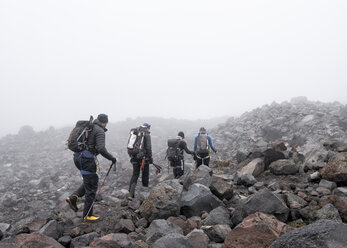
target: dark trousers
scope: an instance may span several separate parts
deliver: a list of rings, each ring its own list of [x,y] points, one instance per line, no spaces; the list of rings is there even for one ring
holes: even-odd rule
[[[130,182],[129,188],[129,192],[133,195],[135,194],[135,188],[140,174],[141,168],[141,161],[143,160],[131,160],[131,162],[133,166],[133,174],[131,179]],[[142,184],[144,187],[148,187],[149,183],[149,164],[146,162],[144,166],[144,168],[142,172]]]
[[[90,174],[92,175],[83,175],[83,184],[73,193],[75,194],[79,197],[81,197],[85,196],[84,208],[83,213],[83,217],[85,217],[90,209],[95,198],[98,186],[98,175],[94,174]],[[92,216],[93,212],[93,207],[89,212],[88,216]]]
[[[203,164],[207,166],[209,166],[210,159],[209,154],[197,154],[196,161],[196,166],[197,168],[201,165]]]
[[[174,178],[176,178],[176,179],[180,177],[184,174],[184,160],[180,160],[176,161],[170,161],[171,163],[172,168],[173,166],[173,170]]]

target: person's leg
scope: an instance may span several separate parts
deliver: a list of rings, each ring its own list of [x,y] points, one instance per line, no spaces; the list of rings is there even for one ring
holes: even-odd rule
[[[209,166],[210,158],[208,155],[207,157],[206,157],[203,159],[204,163],[204,165]]]
[[[198,168],[202,163],[202,159],[198,157],[197,156],[196,163],[196,168]]]
[[[179,176],[180,178],[183,174],[184,176],[184,160],[182,160],[184,159],[180,160],[180,165]]]
[[[133,168],[133,173],[132,177],[130,181],[129,188],[130,196],[133,197],[134,197],[135,193],[135,190],[137,182],[140,172],[140,166],[138,162],[134,161],[132,162]]]
[[[146,163],[145,162],[144,169],[142,172],[142,184],[144,187],[148,187],[149,183],[149,165],[150,164]]]
[[[98,175],[94,174],[90,174],[92,175],[83,175],[83,179],[85,190],[85,200],[83,213],[83,217],[89,216],[92,216],[93,214],[93,208],[91,208],[92,205],[95,199],[96,194],[98,185]]]
[[[174,178],[178,178],[179,177],[178,173],[179,175],[178,171],[179,167],[177,162],[175,161],[171,162],[171,163],[173,167],[173,170]]]

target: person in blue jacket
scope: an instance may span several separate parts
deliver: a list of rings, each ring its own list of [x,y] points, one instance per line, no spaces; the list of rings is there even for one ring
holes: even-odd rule
[[[214,146],[211,136],[207,134],[206,128],[202,127],[201,127],[198,134],[195,136],[194,141],[194,151],[196,155],[195,159],[196,161],[196,168],[197,168],[202,164],[209,166],[210,156],[210,148],[211,148],[213,152],[217,153],[217,151]]]

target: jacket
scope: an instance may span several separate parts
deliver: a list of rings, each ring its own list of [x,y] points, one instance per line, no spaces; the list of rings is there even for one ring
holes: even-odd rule
[[[187,147],[187,145],[185,141],[179,136],[176,138],[181,140],[180,141],[178,147],[180,150],[180,155],[183,160],[184,158],[184,151],[188,154],[194,154],[194,152],[189,150]]]

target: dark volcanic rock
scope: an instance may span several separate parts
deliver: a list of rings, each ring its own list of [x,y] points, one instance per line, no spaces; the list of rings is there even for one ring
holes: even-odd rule
[[[209,187],[212,193],[222,200],[225,199],[229,200],[232,198],[233,194],[233,184],[230,182],[228,182],[221,177],[213,175],[212,178],[211,182],[210,187]]]
[[[209,237],[205,234],[203,230],[194,229],[193,231],[189,233],[186,237],[188,238],[188,242],[192,245],[193,248],[207,248],[208,242],[209,244]]]
[[[23,234],[16,237],[16,247],[34,248],[41,247],[61,248],[65,248],[62,245],[52,238],[39,233],[33,233],[31,234]]]
[[[329,220],[321,220],[302,228],[295,229],[283,235],[276,240],[272,244],[269,248],[328,248],[345,248],[347,243],[347,236],[345,235],[347,232],[347,224],[340,223]]]
[[[47,236],[51,237],[56,240],[60,237],[62,236],[64,230],[62,225],[60,224],[55,220],[51,220],[44,226],[43,226],[39,232],[40,233]]]
[[[135,227],[132,221],[128,219],[120,219],[116,224],[114,231],[117,233],[120,232],[127,233],[127,234],[134,231],[135,229]]]
[[[338,153],[331,158],[329,160],[328,165],[323,168],[321,172],[323,179],[336,182],[346,182],[347,180],[347,152],[342,152],[344,153]]]
[[[170,233],[177,233],[183,235],[183,230],[178,226],[169,221],[161,219],[157,219],[159,220],[155,220],[152,222],[147,230],[146,239],[146,243],[151,244],[152,244],[159,239],[164,236]]]
[[[94,240],[92,239],[99,237],[99,234],[95,232],[94,232],[87,234],[77,237],[73,239],[72,238],[71,244],[71,248],[75,248],[87,246]]]
[[[185,248],[192,248],[192,245],[188,242],[188,238],[182,235],[183,234],[174,233],[170,233],[157,240],[153,245],[152,247],[155,248],[178,248],[176,247]]]
[[[269,168],[272,173],[276,175],[287,175],[296,174],[298,171],[299,173],[299,166],[296,165],[293,161],[282,159],[283,160],[278,160],[270,164]]]
[[[224,224],[231,225],[232,223],[230,217],[230,211],[226,208],[222,206],[221,206],[212,210],[207,217],[207,218],[202,221],[202,225],[207,225],[207,226],[211,225]]]

